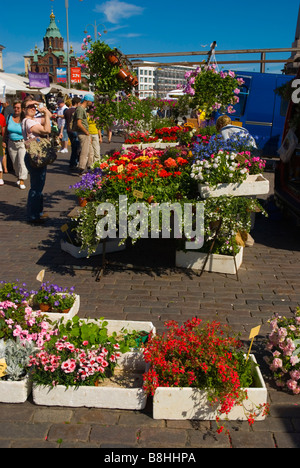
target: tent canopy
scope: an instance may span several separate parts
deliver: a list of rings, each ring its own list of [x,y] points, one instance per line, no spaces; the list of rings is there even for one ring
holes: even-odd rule
[[[0,72],[0,98],[5,97],[5,95],[14,95],[18,92],[25,92],[29,94],[44,94],[59,92],[65,94],[84,95],[91,92],[90,91],[86,91],[74,89],[67,89],[57,84],[51,84],[50,87],[44,88],[29,88],[29,79],[15,74],[11,74]]]

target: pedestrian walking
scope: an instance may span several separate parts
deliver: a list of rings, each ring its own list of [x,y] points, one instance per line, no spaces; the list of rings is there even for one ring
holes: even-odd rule
[[[90,148],[89,161],[93,161],[91,163],[100,162],[100,155],[101,151],[100,147],[100,143],[102,140],[102,136],[101,129],[97,128],[97,126],[92,114],[89,111],[87,114],[88,117],[89,131],[91,139],[90,140]]]
[[[80,151],[80,142],[78,138],[78,134],[73,128],[73,117],[75,112],[81,101],[81,99],[75,96],[72,100],[72,105],[64,111],[65,120],[68,137],[71,143],[71,149],[70,164],[69,162],[70,169],[74,169],[78,166]],[[70,127],[72,122],[72,128]]]
[[[87,94],[82,100],[80,105],[76,109],[73,120],[73,125],[77,132],[81,147],[79,162],[79,175],[82,175],[86,170],[93,162],[89,160],[90,148],[90,138],[88,121],[87,114],[87,110],[94,102],[94,98],[92,94]]]
[[[21,120],[22,116],[22,101],[18,100],[13,103],[13,113],[7,117],[7,125],[5,129],[3,147],[8,149],[9,153],[17,179],[17,184],[20,189],[26,189],[25,180],[27,179],[28,173],[27,169],[25,165],[25,156],[26,152],[22,130]]]
[[[29,223],[36,224],[41,224],[45,221],[43,213],[43,191],[46,179],[47,166],[39,168],[31,167],[29,155],[27,152],[25,158],[25,163],[30,176],[30,180],[31,186],[28,194],[27,207],[27,218]],[[23,109],[25,113],[24,119],[22,121],[22,126],[23,136],[25,141],[31,138],[40,137],[47,137],[51,132],[51,113],[46,107],[38,108],[43,117],[39,118],[35,117],[38,102],[30,99],[23,102]]]
[[[65,120],[64,111],[68,108],[63,99],[59,98],[57,102],[58,106],[57,113],[57,123],[59,131],[59,137],[61,140],[61,149],[58,151],[62,153],[67,153],[68,151],[68,136],[67,129],[65,124]]]

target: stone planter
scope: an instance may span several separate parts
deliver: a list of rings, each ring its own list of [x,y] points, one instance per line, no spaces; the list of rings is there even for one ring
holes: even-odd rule
[[[207,398],[207,394],[205,390],[201,390],[194,388],[174,388],[160,387],[156,389],[153,401],[153,419],[159,419],[182,420],[215,420],[217,415],[217,410],[211,406]],[[246,389],[248,394],[248,399],[243,401],[242,406],[235,406],[228,415],[219,416],[221,420],[247,420],[247,416],[244,411],[254,412],[258,406],[267,403],[267,390],[261,373],[259,368],[253,365],[253,369],[254,383],[255,387]],[[266,419],[262,414],[256,417],[257,421]],[[256,363],[255,355],[249,355],[253,362]]]
[[[31,381],[27,375],[23,380],[19,381],[10,381],[0,380],[0,403],[23,403],[26,401],[32,390],[32,385]]]
[[[239,270],[243,260],[243,247],[241,247],[239,253],[235,256],[236,262],[236,267],[235,266],[234,256],[221,255],[217,254],[210,254],[204,270],[205,271],[219,273],[232,274],[236,274],[236,268]],[[204,264],[208,254],[190,250],[188,251],[176,251],[176,267],[198,270],[202,270]]]
[[[61,319],[62,318],[66,321],[71,319],[78,314],[80,306],[80,297],[79,295],[75,295],[75,301],[72,307],[67,313],[59,312],[50,312],[52,311],[47,312],[43,311],[43,315],[47,316],[53,322]],[[33,311],[33,316],[37,313]]]
[[[88,250],[86,249],[81,251],[80,248],[68,242],[61,240],[61,249],[71,255],[75,258],[79,259],[80,258],[86,258],[88,254]],[[106,253],[110,253],[122,251],[126,249],[126,244],[119,245],[120,239],[116,239],[108,239],[106,243]],[[91,254],[91,256],[102,255],[103,251],[103,243],[100,243],[97,247],[95,252]]]
[[[212,188],[205,184],[198,184],[198,189],[201,196],[204,199],[211,197],[215,198],[222,196],[248,196],[268,194],[269,192],[269,181],[261,174],[256,175],[249,175],[246,180],[241,183],[223,184],[217,184],[217,186]]]

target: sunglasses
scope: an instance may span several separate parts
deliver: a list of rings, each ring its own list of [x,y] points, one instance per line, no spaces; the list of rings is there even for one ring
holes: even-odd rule
[[[32,105],[29,105],[25,108],[27,109],[31,109],[36,108],[36,105],[34,104],[30,104]]]

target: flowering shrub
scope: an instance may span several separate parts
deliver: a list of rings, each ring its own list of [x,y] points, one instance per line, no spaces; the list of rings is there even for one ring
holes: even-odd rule
[[[55,284],[51,284],[50,281],[42,284],[38,291],[34,294],[33,298],[33,302],[39,304],[49,304],[52,311],[62,311],[68,309],[72,307],[75,301],[76,297],[74,293],[74,287],[71,287],[69,291],[68,288],[63,288]]]
[[[219,150],[217,154],[211,154],[209,159],[197,160],[192,167],[191,178],[195,179],[203,183],[207,183],[211,186],[215,186],[220,183],[234,183],[241,182],[246,179],[248,173],[249,173],[248,169],[238,162],[240,157],[244,155],[237,154],[237,153]]]
[[[37,347],[42,348],[46,342],[50,341],[51,337],[57,332],[51,328],[49,320],[39,312],[33,313],[33,309],[26,304],[22,304],[21,306],[9,301],[5,301],[0,303],[0,339],[9,340],[18,338],[21,344],[28,342],[31,343],[35,343]]]
[[[144,350],[145,361],[151,365],[149,371],[144,374],[144,390],[153,396],[157,387],[191,387],[207,390],[209,399],[212,405],[217,405],[219,414],[228,414],[234,406],[240,404],[245,397],[245,392],[242,388],[250,387],[252,380],[251,363],[245,359],[241,341],[235,337],[230,336],[226,327],[222,327],[220,323],[214,321],[210,323],[202,323],[202,319],[194,318],[180,326],[174,321],[166,322],[167,332],[160,335],[152,336]]]
[[[235,113],[233,106],[240,101],[239,100],[240,86],[245,82],[240,78],[236,78],[234,71],[225,72],[223,71],[218,72],[215,65],[208,65],[203,64],[194,71],[187,72],[185,76],[187,80],[187,83],[184,88],[184,92],[192,97],[192,104],[206,114],[206,118],[209,118],[213,112],[217,110],[221,113]]]
[[[289,390],[294,394],[300,394],[300,361],[299,357],[300,351],[300,308],[297,309],[293,317],[288,318],[277,315],[275,318],[269,321],[272,330],[268,337],[268,341],[266,349],[272,353],[272,357],[267,357],[266,360],[273,375],[277,386]]]

